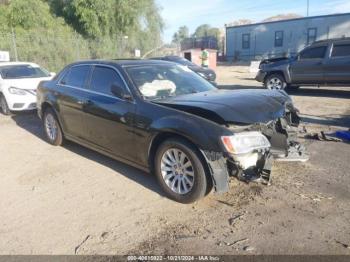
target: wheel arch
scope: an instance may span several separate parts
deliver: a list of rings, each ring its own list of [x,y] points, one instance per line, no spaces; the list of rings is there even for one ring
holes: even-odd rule
[[[45,112],[48,108],[52,109],[55,114],[56,117],[58,121],[58,123],[63,133],[65,133],[63,127],[62,122],[62,118],[61,120],[60,116],[57,111],[54,105],[47,101],[45,101],[41,104],[40,109],[40,115],[39,115],[42,120],[43,117]]]
[[[277,74],[275,75],[280,75],[286,80],[285,74],[284,74],[283,70],[272,70],[274,71],[269,71],[266,75],[264,79],[264,83],[267,79],[267,78],[271,76],[272,75]]]
[[[53,109],[56,115],[57,115],[57,114],[54,108],[49,102],[46,101],[42,103],[41,106],[40,117],[43,117],[45,111],[49,108]]]
[[[207,195],[213,186],[213,179],[211,174],[210,167],[205,157],[197,144],[186,136],[171,132],[167,131],[166,131],[158,133],[154,138],[153,138],[149,148],[148,154],[148,158],[149,166],[151,172],[154,172],[154,162],[156,153],[161,144],[168,139],[175,138],[177,138],[185,141],[190,144],[196,148],[201,161],[205,170],[206,175],[208,183],[208,190]]]

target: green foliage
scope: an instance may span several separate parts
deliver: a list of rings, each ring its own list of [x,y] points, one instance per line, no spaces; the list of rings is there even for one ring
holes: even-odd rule
[[[46,27],[51,25],[52,19],[49,14],[49,6],[42,1],[34,0],[28,0],[24,1],[16,0],[12,0],[8,6],[7,15],[7,22],[8,26],[14,27],[20,27],[24,29],[29,29],[35,27]],[[37,14],[46,14],[42,16]]]
[[[140,49],[144,53],[161,44],[161,35],[163,27],[163,21],[160,15],[159,9],[154,0],[12,0],[0,5],[0,50],[9,50],[13,59],[16,45],[17,48],[19,60],[35,61],[51,70],[57,71],[66,64],[79,59],[129,57],[135,49]],[[13,39],[12,30],[15,36]]]
[[[58,16],[62,16],[65,20],[70,25],[85,38],[92,39],[101,38],[114,39],[116,45],[123,46],[127,45],[128,52],[136,48],[144,52],[156,46],[160,43],[161,35],[164,24],[160,15],[159,9],[154,0],[73,0],[69,1],[65,0],[48,0],[53,12]],[[123,42],[124,36],[128,36],[127,44]]]
[[[187,26],[181,26],[178,30],[178,31],[174,33],[172,42],[175,43],[180,43],[185,39],[189,37],[189,30]]]
[[[113,4],[113,0],[73,0],[61,5],[55,5],[57,13],[62,15],[69,24],[72,25],[75,30],[84,36],[91,38],[95,38],[104,36],[109,33],[109,29],[111,28],[110,18],[112,17]],[[51,1],[51,3],[59,2],[61,1]]]
[[[217,28],[211,27],[211,26],[207,24],[203,24],[203,25],[198,26],[195,32],[192,36],[195,37],[199,38],[200,37],[204,37],[211,36],[217,38],[215,39],[219,39],[220,35],[220,30]]]
[[[40,64],[50,70],[56,71],[60,69],[66,64],[75,60],[77,56],[77,50],[88,57],[89,51],[85,44],[77,45],[75,44],[80,41],[85,41],[82,37],[76,34],[64,21],[64,19],[52,16],[49,5],[45,2],[40,0],[11,0],[9,4],[0,6],[0,27],[1,31],[0,38],[0,50],[6,50],[10,51],[10,58],[15,59],[15,46],[17,51],[19,60],[24,61],[32,61]]]

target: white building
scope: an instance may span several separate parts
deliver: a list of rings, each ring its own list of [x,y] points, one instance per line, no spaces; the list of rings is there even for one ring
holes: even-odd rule
[[[317,40],[322,40],[332,38],[350,37],[350,12],[343,14],[339,14],[309,17],[278,21],[260,23],[245,25],[226,27],[226,58],[228,61],[239,60],[258,60],[265,58],[292,55],[296,53],[308,45]]]

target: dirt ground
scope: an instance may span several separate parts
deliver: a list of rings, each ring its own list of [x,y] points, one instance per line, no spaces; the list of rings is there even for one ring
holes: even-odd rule
[[[34,113],[22,113],[10,117],[0,116],[0,254],[199,254],[350,254],[350,144],[339,142],[325,142],[303,139],[310,153],[310,161],[303,163],[276,163],[273,169],[272,184],[268,186],[243,183],[232,179],[230,192],[222,195],[212,194],[195,204],[184,205],[173,202],[163,195],[153,176],[113,160],[73,143],[69,143],[63,147],[52,147],[44,141],[40,122]],[[350,126],[350,88],[303,88],[291,94],[296,106],[300,109],[306,129],[311,132],[320,131],[347,130]],[[220,88],[261,88],[260,84],[253,80],[245,67],[222,66],[217,69]]]

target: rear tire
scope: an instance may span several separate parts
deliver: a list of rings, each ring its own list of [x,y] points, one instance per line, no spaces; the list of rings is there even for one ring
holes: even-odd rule
[[[205,165],[202,160],[199,150],[194,146],[185,140],[178,138],[172,138],[163,142],[158,149],[154,161],[155,173],[160,186],[169,198],[178,202],[186,204],[195,202],[205,196],[210,186],[207,179]]]
[[[63,134],[59,122],[55,113],[51,108],[47,108],[44,112],[43,118],[43,122],[42,120],[45,135],[47,142],[51,144],[51,145],[58,146],[62,145],[64,141]]]
[[[281,74],[271,74],[265,78],[264,85],[266,89],[273,90],[284,90],[287,86],[287,84],[284,78]]]
[[[11,112],[8,106],[6,99],[3,94],[0,94],[0,104],[1,110],[4,115],[10,115],[11,113]]]

